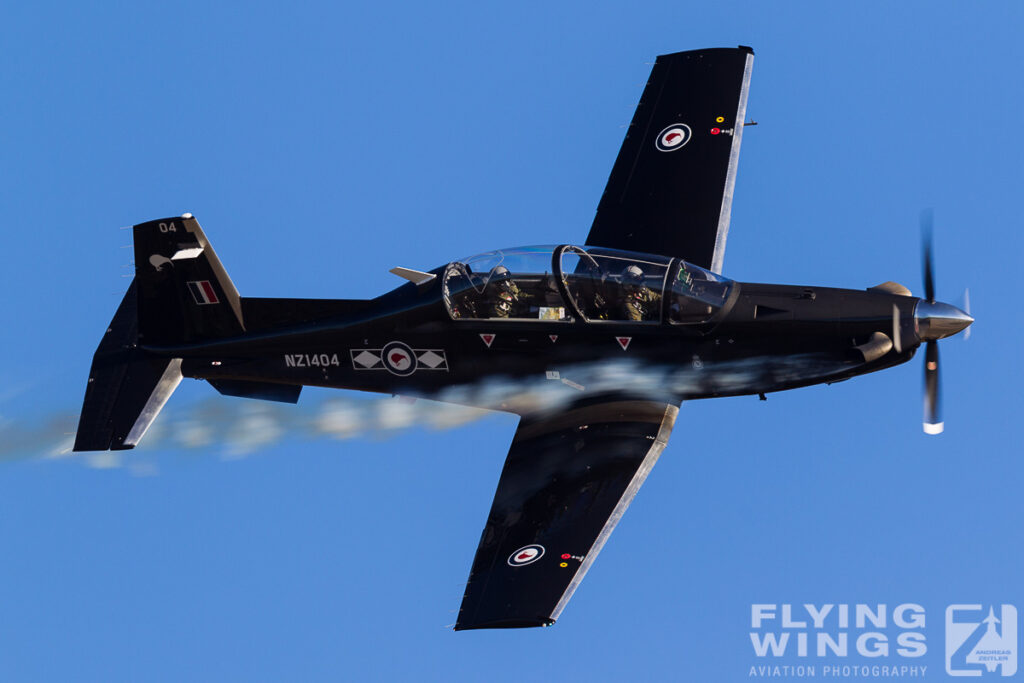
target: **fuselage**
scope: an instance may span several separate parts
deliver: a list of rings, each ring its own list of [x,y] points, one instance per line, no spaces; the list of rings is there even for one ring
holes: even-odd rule
[[[611,313],[586,311],[582,292],[592,292],[573,282],[583,277],[583,268],[561,272],[556,253],[554,269],[540,278],[545,301],[533,301],[531,317],[502,316],[502,308],[487,308],[488,285],[468,291],[481,299],[468,316],[451,281],[467,268],[453,273],[453,263],[430,272],[433,277],[420,285],[409,283],[352,311],[295,324],[246,331],[244,335],[211,343],[147,349],[182,359],[182,375],[201,379],[320,386],[423,397],[525,413],[537,407],[522,396],[572,399],[585,392],[626,391],[632,386],[648,397],[653,391],[672,401],[774,392],[815,384],[835,382],[908,361],[920,343],[914,316],[919,300],[895,285],[867,290],[731,282],[710,273],[705,283],[699,270],[676,259],[616,253],[616,258],[635,259],[662,287],[647,294],[605,275],[584,274],[602,287],[596,297]],[[639,316],[635,307],[613,307],[617,290],[648,304]],[[692,293],[710,282],[719,301],[700,294],[700,315],[693,315]],[[682,306],[668,274],[688,286]],[[530,274],[510,273],[524,283],[518,297],[525,299]],[[665,276],[653,269],[652,263],[664,263]]]

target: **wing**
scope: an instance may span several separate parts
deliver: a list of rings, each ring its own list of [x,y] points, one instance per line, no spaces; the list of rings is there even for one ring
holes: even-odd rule
[[[658,57],[610,176],[586,244],[678,257],[715,272],[721,272],[734,188],[754,51],[742,46],[675,53]]]
[[[476,553],[455,630],[548,626],[554,624],[653,466],[665,446],[679,408],[674,405],[656,401],[608,400],[538,419],[523,418],[511,445],[482,537]]]

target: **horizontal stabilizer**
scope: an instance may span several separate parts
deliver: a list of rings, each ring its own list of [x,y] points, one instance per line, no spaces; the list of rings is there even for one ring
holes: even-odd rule
[[[152,357],[138,349],[137,298],[137,287],[133,280],[94,356],[73,451],[121,450],[133,448],[143,436],[181,380],[181,359]]]
[[[391,268],[389,272],[418,285],[426,284],[436,278],[436,274],[400,267]]]

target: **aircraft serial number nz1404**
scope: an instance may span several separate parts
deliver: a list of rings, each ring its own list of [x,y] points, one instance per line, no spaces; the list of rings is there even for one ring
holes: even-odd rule
[[[957,333],[973,321],[967,313],[935,300],[929,247],[926,251],[924,298],[913,297],[907,288],[891,281],[863,290],[737,282],[721,275],[753,60],[753,50],[743,47],[682,52],[658,57],[584,242],[504,249],[456,260],[428,271],[393,268],[407,283],[372,300],[247,298],[240,296],[195,218],[189,214],[134,225],[135,276],[94,356],[75,444],[75,451],[134,448],[183,377],[205,380],[226,395],[295,403],[304,384],[429,398],[516,412],[521,416],[470,571],[455,630],[553,625],[667,444],[681,401],[721,396],[755,395],[851,378],[904,363],[926,344],[926,432],[938,433],[938,339]]]
[[[284,354],[284,362],[286,367],[325,367],[332,366],[339,367],[340,365],[338,354],[319,353],[307,354],[299,353],[297,354]]]

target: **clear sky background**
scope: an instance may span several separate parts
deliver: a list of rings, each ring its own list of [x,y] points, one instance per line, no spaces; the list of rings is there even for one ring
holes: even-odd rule
[[[0,679],[13,681],[268,680],[745,680],[755,658],[749,637],[751,603],[919,603],[927,609],[927,655],[927,680],[943,680],[943,611],[950,602],[1013,603],[1024,611],[1020,337],[1022,98],[1024,7],[1019,3],[512,3],[365,4],[53,3],[7,3],[0,12],[0,195],[6,309],[0,351]],[[243,296],[368,298],[399,285],[390,267],[432,268],[456,257],[504,246],[582,241],[656,54],[739,43],[756,49],[748,114],[761,124],[745,131],[724,273],[739,280],[865,288],[892,279],[921,292],[918,214],[934,206],[938,297],[956,304],[970,286],[974,334],[941,343],[946,434],[927,438],[921,431],[922,354],[905,366],[829,387],[684,404],[666,452],[557,625],[549,629],[453,633],[450,629],[516,420],[507,414],[473,419],[391,399],[306,390],[299,406],[272,410],[185,380],[146,446],[121,457],[52,457],[74,426],[93,352],[129,281],[130,234],[117,227],[188,211],[196,215]],[[351,418],[335,439],[320,433],[327,404]]]

